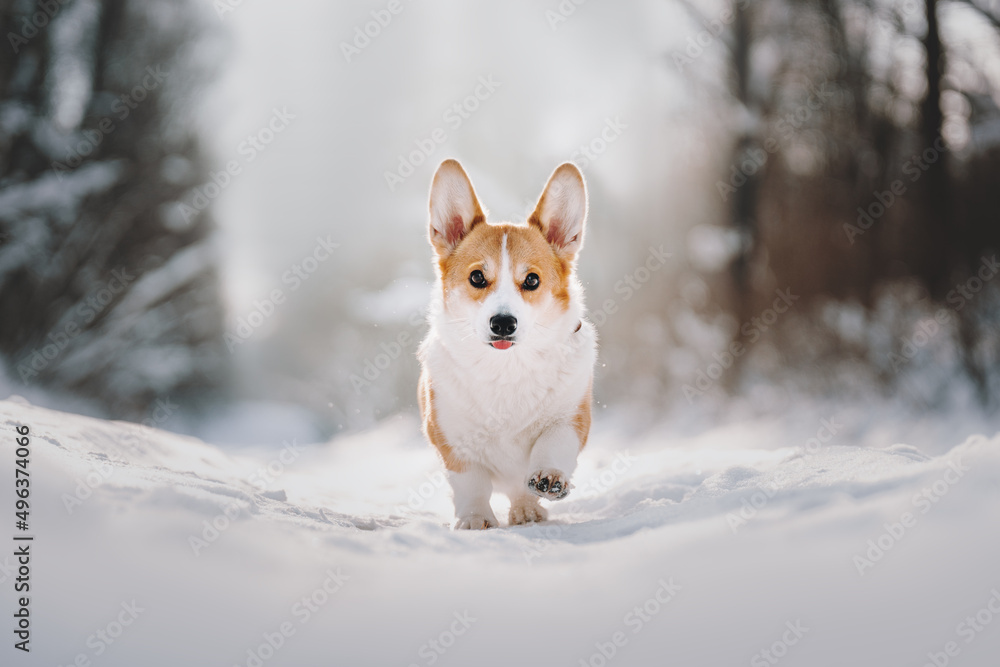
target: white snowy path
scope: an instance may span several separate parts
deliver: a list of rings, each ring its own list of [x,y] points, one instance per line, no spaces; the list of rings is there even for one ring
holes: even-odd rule
[[[725,426],[677,444],[657,437],[627,438],[600,424],[582,458],[576,489],[546,524],[473,533],[451,532],[447,491],[435,487],[437,464],[410,419],[394,419],[375,431],[284,454],[288,464],[264,490],[253,473],[279,454],[224,451],[191,438],[0,401],[0,508],[9,545],[13,530],[14,426],[31,428],[32,638],[30,656],[13,650],[9,629],[1,652],[3,665],[243,666],[478,665],[726,665],[891,666],[937,664],[971,667],[1000,665],[1000,612],[1000,550],[1000,436],[970,438],[933,457],[905,445],[872,447],[834,446],[807,453],[799,441],[747,447],[772,436]],[[13,557],[0,557],[5,627],[13,625]],[[880,538],[889,549],[860,575],[856,561]],[[222,531],[205,530],[214,519]]]

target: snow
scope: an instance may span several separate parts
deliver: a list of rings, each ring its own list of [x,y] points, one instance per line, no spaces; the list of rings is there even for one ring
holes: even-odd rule
[[[135,285],[115,308],[115,314],[128,322],[127,316],[139,316],[161,301],[166,299],[210,271],[217,260],[218,251],[214,239],[210,238],[206,241],[189,246],[178,251],[160,266],[143,274]],[[124,325],[119,321],[118,326]]]
[[[6,187],[0,195],[0,211],[6,217],[14,219],[37,211],[54,212],[55,219],[63,225],[73,222],[73,217],[80,201],[86,197],[106,191],[116,184],[124,168],[124,161],[90,162],[72,171],[72,175],[60,177],[60,173],[47,173],[34,181]]]
[[[581,665],[925,665],[933,659],[964,667],[995,665],[1000,645],[999,592],[1000,436],[990,433],[919,447],[890,440],[892,424],[863,435],[827,418],[832,439],[819,423],[804,431],[803,418],[737,419],[675,428],[665,424],[636,435],[619,414],[599,418],[567,501],[551,505],[551,522],[475,533],[450,531],[450,503],[433,452],[422,441],[415,418],[401,414],[368,431],[321,444],[286,443],[283,448],[226,450],[188,437],[36,407],[15,398],[0,403],[5,456],[0,459],[0,479],[13,480],[13,428],[29,424],[32,438],[32,652],[17,664],[70,665],[82,655],[94,665]],[[13,557],[6,556],[0,575],[9,612]],[[859,573],[858,557],[874,561]],[[888,547],[880,556],[868,541]]]

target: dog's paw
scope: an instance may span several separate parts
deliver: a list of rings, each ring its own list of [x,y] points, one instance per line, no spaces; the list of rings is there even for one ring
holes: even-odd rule
[[[534,522],[545,521],[548,517],[547,510],[541,507],[538,503],[537,498],[530,496],[512,501],[509,516],[509,525],[519,525]]]
[[[560,471],[554,469],[538,470],[530,476],[527,483],[529,490],[536,495],[551,500],[558,500],[564,498],[569,492],[572,487],[567,477]]]
[[[493,517],[488,517],[476,514],[472,514],[458,518],[454,526],[454,530],[483,530],[498,527],[498,521]]]

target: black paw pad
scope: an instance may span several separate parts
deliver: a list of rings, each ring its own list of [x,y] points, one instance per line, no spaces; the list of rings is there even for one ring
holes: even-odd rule
[[[557,500],[565,497],[573,486],[561,478],[559,471],[554,471],[547,473],[540,471],[530,477],[527,483],[530,490],[537,495],[550,500]]]

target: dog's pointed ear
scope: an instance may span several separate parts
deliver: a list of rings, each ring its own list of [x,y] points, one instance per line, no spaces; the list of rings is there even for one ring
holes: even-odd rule
[[[581,172],[574,163],[566,162],[557,167],[550,177],[534,211],[528,219],[529,224],[538,228],[560,257],[573,261],[583,243],[585,222],[587,213],[587,195],[585,182]]]
[[[429,199],[429,239],[435,251],[440,258],[447,257],[476,224],[485,222],[485,215],[479,203],[470,179],[458,161],[448,158],[439,165],[432,180]]]

